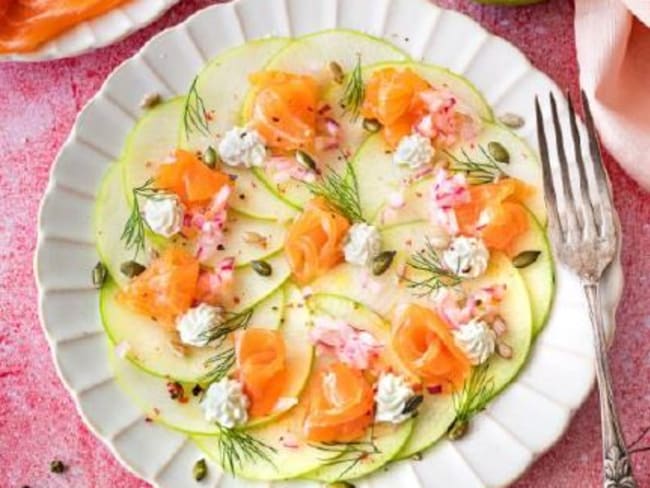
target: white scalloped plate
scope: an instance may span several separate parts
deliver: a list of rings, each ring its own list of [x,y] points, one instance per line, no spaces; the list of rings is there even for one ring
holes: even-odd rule
[[[158,92],[167,97],[185,92],[194,74],[211,58],[228,47],[271,35],[292,36],[329,28],[343,27],[361,30],[392,41],[418,59],[446,66],[472,80],[484,93],[496,113],[513,112],[524,116],[527,125],[519,132],[535,147],[533,97],[553,92],[562,100],[562,93],[548,77],[534,69],[514,46],[489,34],[468,17],[432,6],[424,0],[239,0],[232,3],[213,6],[155,37],[136,55],[116,69],[93,100],[84,108],[54,165],[40,213],[38,246],[35,261],[41,319],[60,375],[73,396],[86,423],[108,445],[124,466],[148,481],[162,487],[191,486],[191,465],[203,455],[181,434],[144,421],[144,414],[117,388],[109,368],[105,337],[98,311],[98,294],[90,285],[89,271],[97,261],[91,229],[91,213],[96,190],[106,167],[117,158],[125,136],[137,117],[138,103],[146,93]],[[592,339],[586,304],[578,279],[558,264],[556,302],[546,328],[539,337],[529,361],[520,376],[475,421],[471,434],[459,442],[441,441],[419,461],[399,463],[360,482],[356,486],[379,488],[431,486],[491,487],[509,485],[562,436],[574,411],[580,406],[594,383]],[[610,332],[622,286],[621,261],[616,261],[608,271],[603,300]],[[247,483],[224,476],[214,464],[205,486],[269,486],[263,483]]]
[[[0,54],[0,61],[21,61],[25,62],[44,61],[75,56],[112,44],[153,22],[180,0],[131,0],[131,1],[97,17],[81,23],[45,44],[36,51],[23,54]]]

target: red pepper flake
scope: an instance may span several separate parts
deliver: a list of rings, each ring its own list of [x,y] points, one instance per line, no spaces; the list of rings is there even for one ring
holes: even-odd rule
[[[166,387],[171,399],[181,401],[184,397],[184,389],[182,385],[178,382],[167,382]]]
[[[430,394],[438,394],[442,393],[442,385],[430,385],[432,386],[427,386],[427,392]]]
[[[241,300],[240,297],[235,296],[233,300],[235,304],[239,304]]]

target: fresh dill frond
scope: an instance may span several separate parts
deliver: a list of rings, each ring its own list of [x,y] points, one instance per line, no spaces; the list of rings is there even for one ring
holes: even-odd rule
[[[451,152],[445,151],[446,155],[451,159],[450,171],[458,173],[464,173],[471,184],[485,184],[494,182],[509,176],[501,169],[498,163],[483,146],[479,146],[479,148],[485,160],[480,160],[469,156],[467,152],[463,149],[461,152],[463,157],[461,158],[452,154]]]
[[[325,198],[330,205],[350,221],[356,223],[364,221],[359,192],[357,175],[352,164],[346,160],[346,168],[344,173],[340,174],[329,168],[327,173],[323,175],[322,180],[315,183],[306,183],[307,187],[313,195]]]
[[[252,436],[243,430],[232,428],[228,428],[217,424],[218,432],[218,436],[216,440],[219,453],[219,461],[222,468],[228,473],[235,474],[236,468],[241,466],[244,462],[253,462],[264,461],[274,466],[272,455],[277,452],[275,448]]]
[[[338,480],[342,479],[361,462],[370,456],[382,453],[374,442],[373,437],[374,433],[371,433],[371,441],[359,442],[323,443],[319,444],[309,444],[314,448],[327,453],[340,453],[340,455],[332,459],[323,459],[323,466],[338,466],[342,469],[337,478]]]
[[[208,120],[206,115],[207,111],[203,100],[199,93],[196,85],[198,79],[198,75],[194,79],[191,85],[187,96],[185,102],[183,114],[183,122],[185,131],[186,139],[189,139],[190,134],[196,131],[204,136],[210,136]]]
[[[236,355],[234,347],[230,347],[217,353],[205,361],[205,365],[210,367],[209,371],[202,377],[202,382],[209,383],[220,381],[222,379],[227,376],[235,364],[236,360]]]
[[[209,343],[215,343],[216,346],[222,344],[226,337],[237,330],[243,329],[247,328],[254,311],[254,308],[249,308],[241,312],[235,313],[226,313],[223,320],[215,326],[205,331],[200,334],[201,339],[205,339]]]
[[[455,439],[462,437],[466,432],[470,419],[475,415],[484,409],[489,401],[493,396],[495,385],[493,376],[489,375],[489,364],[483,363],[472,370],[468,379],[466,379],[460,392],[454,393],[453,398],[453,403],[456,416],[449,430],[449,434],[450,438]]]
[[[140,199],[166,198],[169,194],[163,190],[157,189],[153,187],[153,179],[149,178],[143,185],[132,189],[132,207],[131,212],[120,237],[120,240],[124,241],[125,248],[128,250],[135,249],[135,257],[137,257],[140,251],[144,251],[145,245],[145,232],[149,227],[141,212],[140,203]]]
[[[358,119],[365,96],[365,88],[362,70],[361,55],[357,53],[357,61],[353,70],[350,75],[346,85],[345,90],[340,103],[346,113],[350,113],[354,121]]]
[[[407,278],[408,287],[417,291],[419,296],[428,296],[445,287],[451,287],[459,285],[462,281],[462,279],[455,270],[449,269],[441,260],[437,250],[433,245],[429,238],[425,238],[425,248],[413,254],[407,264],[415,270],[421,272],[422,276],[415,279]]]

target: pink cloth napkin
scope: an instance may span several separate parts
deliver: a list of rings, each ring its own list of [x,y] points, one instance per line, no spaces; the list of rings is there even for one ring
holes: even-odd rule
[[[580,67],[580,82],[589,97],[595,121],[604,144],[629,174],[645,188],[650,190],[650,0],[575,0],[576,11],[575,26],[578,62]]]

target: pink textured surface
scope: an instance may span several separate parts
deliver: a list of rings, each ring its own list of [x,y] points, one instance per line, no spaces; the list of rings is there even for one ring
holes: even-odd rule
[[[207,0],[185,0],[152,26],[111,47],[78,58],[42,64],[0,64],[0,272],[0,467],[0,487],[133,487],[148,486],[125,471],[102,444],[86,429],[54,370],[47,344],[38,322],[32,260],[35,245],[37,209],[54,158],[72,126],[77,113],[118,63],[135,53],[152,34],[181,21],[197,9],[214,3]],[[617,336],[610,354],[616,385],[615,389],[627,439],[635,438],[644,426],[650,426],[650,313],[650,295],[650,195],[642,191],[608,156],[607,163],[611,175],[624,234],[623,260],[627,284],[618,316]],[[535,64],[575,95],[577,75],[572,28],[573,5],[569,0],[559,0],[537,6],[514,9],[474,5],[468,0],[442,0],[437,3],[470,14],[488,29],[516,43]],[[597,398],[593,392],[559,444],[541,458],[516,485],[520,488],[541,487],[595,487],[600,485],[600,434]],[[650,455],[637,454],[634,459],[641,487],[650,487]],[[49,474],[48,463],[58,457],[70,466],[64,475]]]

